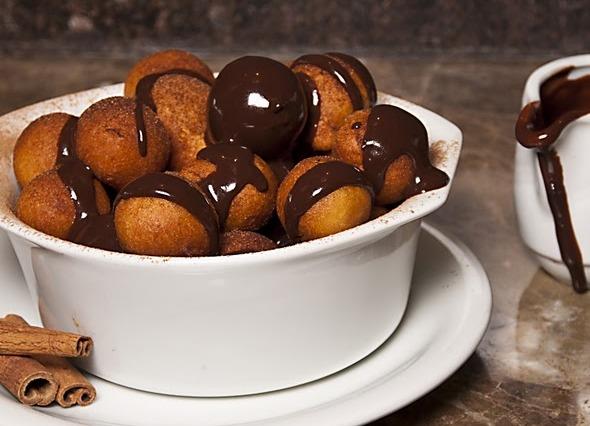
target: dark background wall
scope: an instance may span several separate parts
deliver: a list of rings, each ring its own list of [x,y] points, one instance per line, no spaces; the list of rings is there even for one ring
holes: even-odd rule
[[[203,51],[279,50],[302,46],[320,48],[325,47],[403,55],[446,54],[469,55],[516,55],[561,54],[581,52],[590,45],[590,2],[579,0],[494,0],[389,0],[347,1],[325,0],[260,1],[120,0],[85,1],[81,0],[0,0],[0,52],[12,55],[45,52],[54,53],[75,51],[82,55],[127,55],[166,46],[186,47]]]

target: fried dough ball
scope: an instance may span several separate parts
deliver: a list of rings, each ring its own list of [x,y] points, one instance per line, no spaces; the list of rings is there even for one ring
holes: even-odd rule
[[[362,186],[352,185],[344,185],[316,201],[294,222],[297,226],[297,235],[292,235],[289,224],[294,218],[286,216],[286,203],[292,196],[293,189],[300,179],[315,168],[324,163],[334,162],[343,163],[332,157],[328,156],[318,156],[305,159],[296,165],[281,183],[277,195],[277,212],[280,220],[292,240],[306,241],[334,234],[366,222],[369,218],[371,213],[373,193],[367,181]],[[325,182],[317,180],[317,188],[323,187]],[[310,188],[310,194],[316,193],[315,188]],[[357,169],[353,167],[360,176],[363,174]],[[308,198],[304,201],[314,202]],[[329,175],[328,180],[335,177]]]
[[[58,238],[67,239],[68,235],[76,217],[76,208],[69,189],[63,182],[56,170],[50,170],[38,176],[26,185],[21,192],[16,204],[16,214],[18,218],[28,225],[40,231]],[[99,181],[94,179],[94,187],[97,209],[99,214],[107,214],[110,210],[110,201],[107,194]]]
[[[68,121],[76,117],[65,113],[51,113],[42,116],[33,121],[26,127],[18,138],[14,148],[13,157],[13,165],[14,171],[17,181],[22,188],[37,176],[47,171],[55,168],[58,148],[61,133]]]
[[[216,226],[214,235],[215,241],[211,241],[207,226],[202,220],[204,218],[217,224],[216,213],[201,190],[175,173],[159,173],[144,176],[131,183],[122,190],[119,196],[133,186],[139,184],[152,191],[160,189],[166,192],[173,192],[165,184],[161,186],[156,183],[147,181],[158,175],[171,175],[178,179],[183,180],[189,185],[181,191],[190,190],[189,194],[183,193],[189,197],[202,197],[204,209],[200,210],[199,218],[182,205],[168,199],[159,198],[155,196],[145,196],[140,194],[126,198],[119,198],[115,201],[114,212],[114,221],[117,237],[121,246],[125,251],[136,254],[160,256],[199,256],[215,254],[217,246],[218,231]]]
[[[112,97],[98,101],[85,110],[79,119],[76,136],[76,152],[80,159],[93,170],[99,180],[119,190],[128,183],[145,174],[164,170],[168,161],[170,149],[170,143],[167,131],[151,109],[143,106],[143,119],[145,124],[147,152],[144,157],[141,152],[135,114],[136,103],[132,99],[123,97]]]
[[[226,231],[237,230],[257,230],[266,223],[274,211],[278,181],[268,164],[258,156],[252,154],[247,148],[231,144],[219,144],[209,146],[200,152],[205,157],[195,160],[180,172],[183,177],[199,185],[204,192],[210,195],[212,190],[217,194],[225,191],[219,186],[225,186],[231,182],[241,183],[244,187],[236,194],[232,198],[228,209],[224,203],[215,202],[215,197],[211,197],[214,201],[220,220],[221,228]],[[231,167],[226,163],[217,163],[204,159],[209,151],[214,152],[224,147],[230,151],[223,154],[228,158],[233,151],[247,150],[251,158],[238,158]],[[250,167],[255,167],[261,173],[261,177],[266,181],[267,187],[266,191],[260,191],[249,178],[252,172],[257,173]],[[207,184],[211,184],[214,188],[208,188]]]
[[[171,74],[159,78],[154,85],[151,94],[152,99],[156,107],[157,114],[170,136],[171,146],[170,169],[175,170],[180,170],[194,160],[198,151],[205,146],[204,134],[207,126],[207,101],[211,86],[195,78],[183,75]]]
[[[359,168],[364,171],[362,146],[370,110],[364,110],[356,111],[347,117],[337,133],[337,140],[333,152],[334,156]],[[413,159],[407,155],[402,155],[393,161],[389,166],[385,174],[384,182],[381,190],[376,194],[375,201],[377,205],[387,205],[403,200],[406,189],[412,184],[415,177],[415,169]]]
[[[137,84],[142,78],[150,75],[164,73],[174,70],[184,70],[193,72],[201,76],[203,79],[211,83],[215,80],[213,74],[207,65],[200,59],[191,53],[180,50],[173,49],[158,52],[143,58],[136,63],[130,71],[125,81],[125,86],[124,93],[126,97],[134,97]]]
[[[220,255],[230,255],[262,251],[271,250],[277,247],[276,243],[264,236],[258,233],[250,231],[235,230],[221,234],[220,239]]]
[[[336,131],[342,124],[344,120],[354,109],[353,103],[346,89],[336,77],[328,71],[316,65],[307,63],[299,63],[295,60],[291,67],[294,72],[305,74],[313,82],[311,86],[302,81],[307,94],[308,103],[314,97],[309,93],[315,85],[317,92],[319,115],[316,130],[310,130],[313,126],[309,124],[302,135],[302,144],[310,147],[312,151],[326,152],[331,150],[336,140]],[[363,108],[369,107],[373,101],[369,96],[369,88],[365,87],[355,69],[351,67],[349,61],[344,61],[341,57],[337,57],[327,53],[325,56],[335,61],[344,67],[351,77],[359,90],[362,98]],[[309,105],[310,117],[313,117],[313,105]],[[352,60],[357,60],[347,55]]]

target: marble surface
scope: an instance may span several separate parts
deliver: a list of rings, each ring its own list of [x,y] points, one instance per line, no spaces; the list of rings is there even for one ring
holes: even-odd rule
[[[463,240],[478,256],[488,273],[493,287],[494,307],[489,330],[476,352],[459,371],[433,392],[404,409],[374,423],[380,426],[399,424],[435,425],[443,424],[460,425],[570,425],[585,424],[590,417],[590,332],[590,295],[578,296],[568,287],[555,281],[539,269],[519,239],[512,198],[514,140],[513,126],[519,107],[522,87],[527,76],[535,67],[551,58],[535,57],[522,60],[472,59],[447,59],[435,56],[419,59],[379,56],[364,56],[365,61],[373,72],[379,88],[431,108],[458,124],[464,132],[464,148],[455,184],[448,203],[428,220]],[[35,101],[124,79],[131,60],[100,58],[84,60],[56,58],[50,59],[36,56],[31,59],[1,59],[0,68],[0,114]],[[217,55],[204,55],[213,68],[219,69],[230,58]]]

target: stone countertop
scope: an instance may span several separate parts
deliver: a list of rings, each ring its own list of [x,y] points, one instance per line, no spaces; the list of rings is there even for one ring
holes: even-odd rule
[[[543,57],[520,60],[498,59],[446,59],[442,57],[411,59],[396,57],[363,57],[374,76],[380,90],[400,96],[434,110],[457,124],[464,131],[464,146],[456,179],[448,203],[428,220],[463,240],[481,260],[491,280],[494,299],[493,316],[487,333],[476,352],[453,376],[431,393],[402,410],[378,421],[374,425],[412,424],[427,425],[449,424],[456,425],[569,425],[584,424],[590,416],[590,313],[586,313],[589,295],[579,296],[568,287],[553,280],[536,265],[519,239],[512,199],[514,141],[513,128],[525,79],[534,68],[550,58]],[[0,114],[36,101],[124,79],[132,60],[96,58],[72,59],[55,58],[47,59],[37,56],[29,59],[3,58],[0,62]],[[233,56],[202,55],[217,70]]]

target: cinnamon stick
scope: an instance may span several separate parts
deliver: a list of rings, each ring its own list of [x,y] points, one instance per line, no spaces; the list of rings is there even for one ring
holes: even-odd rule
[[[90,354],[93,345],[92,338],[71,333],[47,329],[39,327],[10,324],[6,321],[12,315],[8,315],[3,321],[0,321],[0,355],[48,355],[66,357],[86,357]]]
[[[55,399],[60,406],[67,408],[75,405],[86,406],[94,402],[96,395],[96,390],[92,384],[88,381],[84,375],[73,366],[66,359],[52,356],[47,356],[39,355],[33,357],[49,370],[58,383],[58,390]]]
[[[67,408],[76,405],[85,406],[90,404],[96,399],[96,391],[93,385],[87,380],[85,376],[74,367],[65,359],[56,356],[40,355],[33,355],[34,359],[42,364],[51,374],[56,380],[58,387],[55,397],[56,402],[61,406]],[[30,325],[21,317],[17,315],[9,315],[0,320],[0,324],[4,323],[13,326],[26,327]]]
[[[58,388],[57,381],[45,367],[37,361],[28,357],[0,355],[0,383],[23,404],[32,405],[46,406],[54,401]]]

